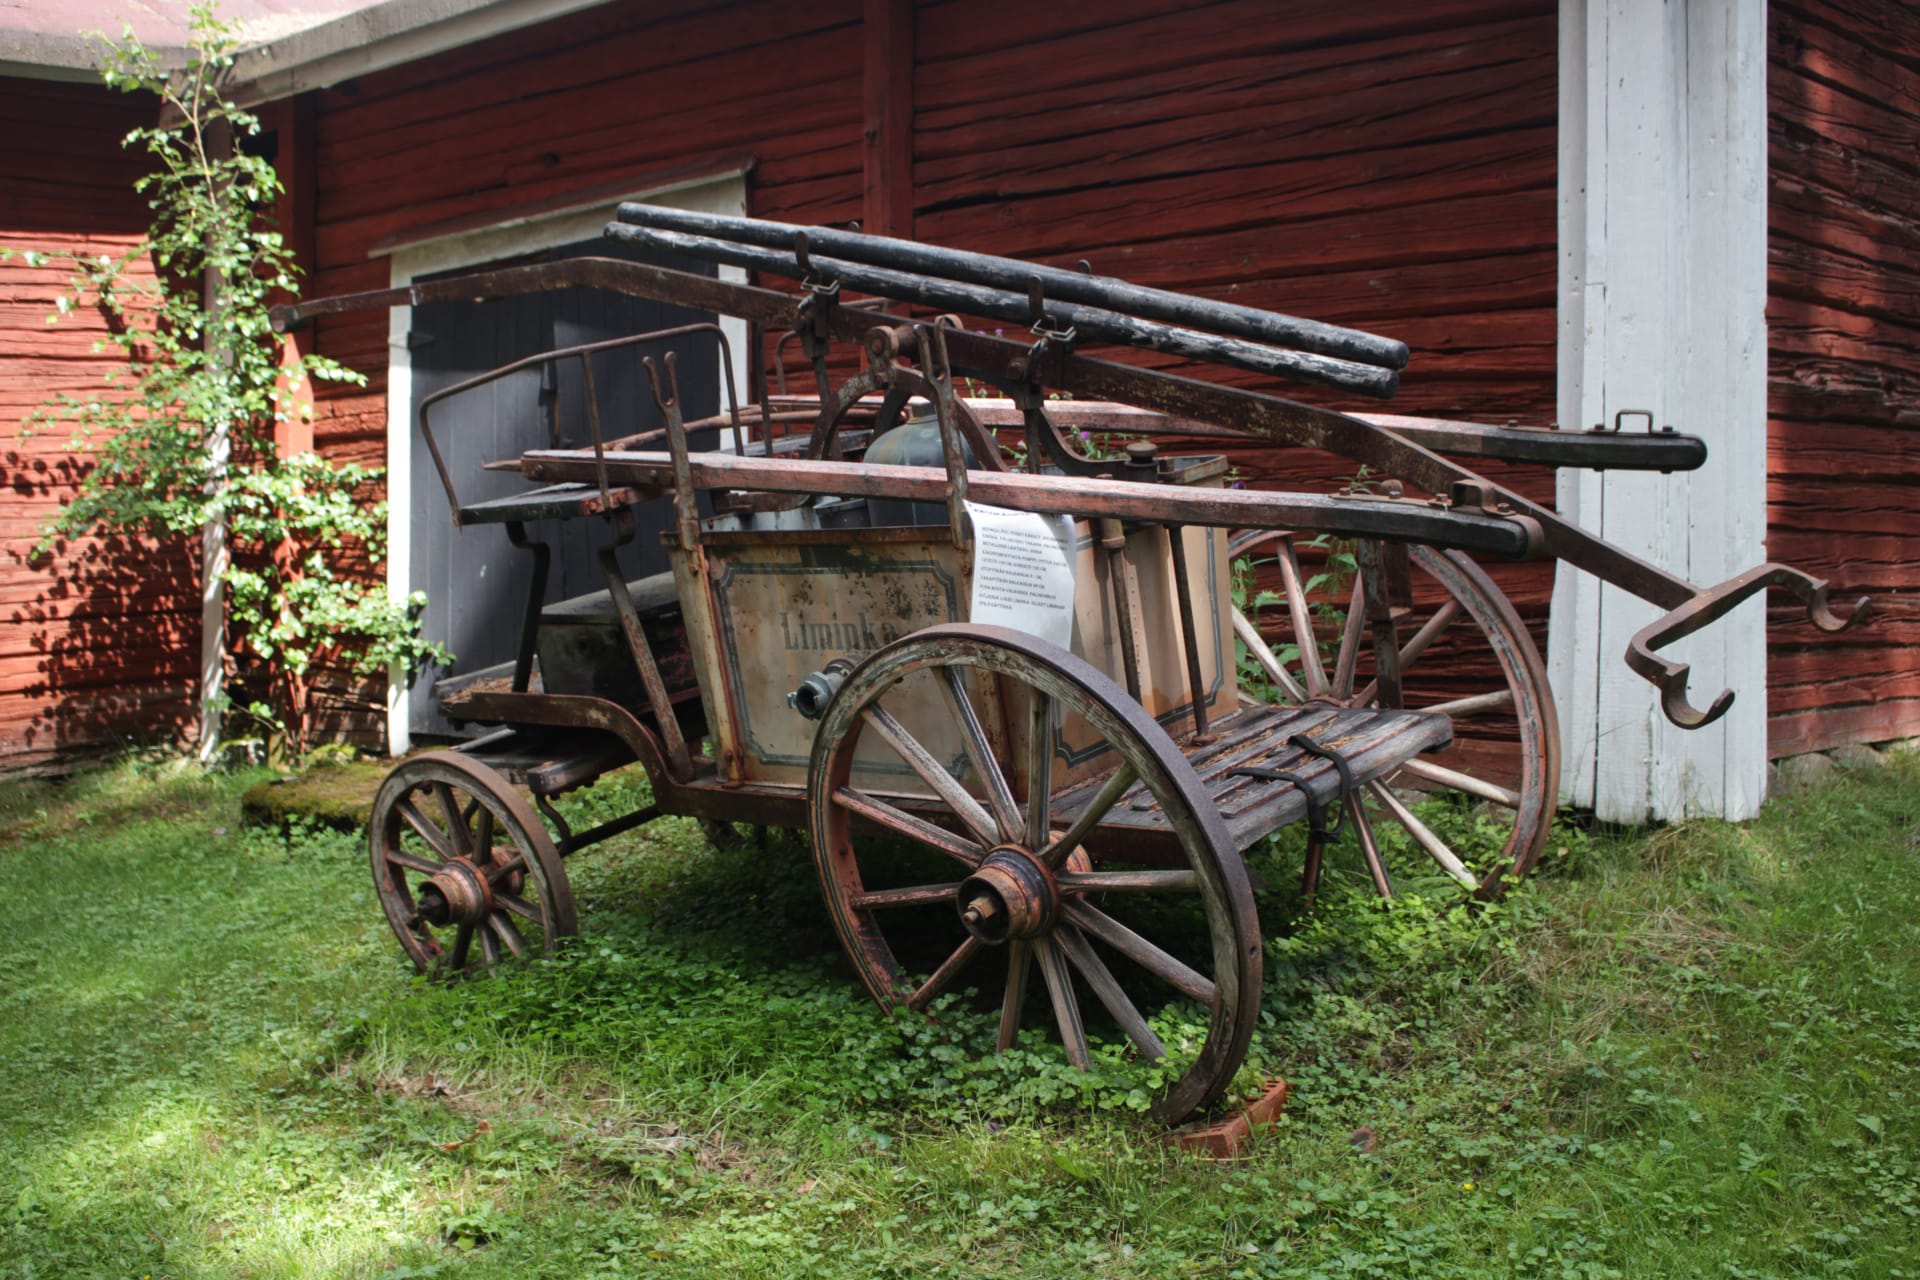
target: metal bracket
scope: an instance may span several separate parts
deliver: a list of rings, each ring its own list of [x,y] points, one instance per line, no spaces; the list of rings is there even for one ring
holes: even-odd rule
[[[967,469],[952,383],[952,370],[943,327],[937,324],[915,326],[914,332],[922,375],[929,389],[940,432],[949,487],[947,503],[951,534],[956,549],[966,553],[971,544],[971,527],[966,513]]]
[[[1647,435],[1656,433],[1654,414],[1650,410],[1640,409],[1624,409],[1616,412],[1610,427],[1604,423],[1597,423],[1591,430],[1596,433],[1617,434],[1624,430],[1624,421],[1629,418],[1645,418]],[[1674,428],[1668,427],[1663,430],[1670,434]]]
[[[824,279],[815,269],[809,254],[808,237],[804,231],[795,234],[795,254],[803,272],[802,287],[803,295],[796,308],[793,328],[800,335],[803,354],[812,366],[820,399],[825,403],[831,395],[831,381],[827,363],[827,353],[830,346],[833,314],[842,288],[839,279]]]
[[[1031,332],[1041,340],[1035,351],[1048,346],[1062,347],[1070,351],[1077,337],[1076,329],[1070,325],[1063,325],[1046,311],[1044,289],[1039,277],[1030,277],[1027,298]],[[1029,366],[1030,370],[1038,367],[1037,362]]]
[[[1702,712],[1686,698],[1690,665],[1660,657],[1655,650],[1691,634],[1718,620],[1748,599],[1776,586],[1786,588],[1808,609],[1809,619],[1822,631],[1837,632],[1858,623],[1867,615],[1871,600],[1863,596],[1853,601],[1843,616],[1829,608],[1829,582],[1776,562],[1767,562],[1697,595],[1693,600],[1643,628],[1632,637],[1625,658],[1628,667],[1659,688],[1663,712],[1672,723],[1686,729],[1699,729],[1719,719],[1732,706],[1734,692],[1723,688]]]

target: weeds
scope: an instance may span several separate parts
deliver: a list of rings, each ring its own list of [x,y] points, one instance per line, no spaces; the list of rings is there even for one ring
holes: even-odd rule
[[[1289,888],[1299,852],[1285,837],[1258,851],[1268,980],[1252,1068],[1287,1076],[1295,1094],[1280,1127],[1239,1164],[1203,1164],[1166,1147],[1133,1109],[1142,1069],[1114,1050],[1083,1076],[1036,1034],[1003,1059],[978,1052],[991,1031],[957,995],[935,1023],[885,1017],[860,993],[823,920],[805,845],[780,835],[716,852],[692,823],[664,822],[570,862],[585,933],[564,955],[496,978],[441,987],[411,978],[380,921],[358,839],[320,830],[257,836],[236,826],[241,776],[207,778],[137,761],[69,784],[2,787],[0,1051],[0,1276],[912,1276],[1912,1276],[1920,1215],[1920,946],[1909,913],[1920,763],[1906,760],[1775,805],[1746,829],[1702,823],[1644,838],[1559,831],[1537,879],[1496,907],[1468,907],[1443,890],[1379,904],[1345,849],[1305,921]],[[637,803],[636,785],[619,777],[567,802],[576,826]],[[1464,808],[1435,817],[1465,842],[1484,819]]]

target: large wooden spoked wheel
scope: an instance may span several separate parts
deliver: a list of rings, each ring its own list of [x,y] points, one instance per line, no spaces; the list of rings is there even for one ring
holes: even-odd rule
[[[1369,614],[1369,585],[1365,574],[1329,575],[1304,572],[1289,535],[1265,531],[1238,535],[1230,543],[1230,555],[1274,556],[1282,598],[1264,616],[1280,615],[1282,641],[1254,654],[1283,702],[1317,701],[1358,708],[1388,706],[1446,713],[1456,722],[1456,746],[1436,759],[1416,758],[1388,777],[1370,783],[1347,806],[1358,839],[1378,850],[1377,826],[1395,823],[1441,870],[1483,899],[1497,899],[1511,881],[1531,871],[1550,833],[1559,791],[1560,739],[1552,695],[1539,651],[1512,605],[1484,571],[1459,551],[1409,547],[1410,597],[1396,602],[1394,627],[1402,689],[1399,699],[1384,696]],[[1417,802],[1437,794],[1493,805],[1506,834],[1497,855],[1476,857],[1454,846],[1413,811]],[[1252,651],[1258,630],[1243,616],[1235,616],[1236,631]]]
[[[375,886],[389,922],[403,949],[419,970],[455,976],[495,968],[508,959],[525,959],[549,950],[576,931],[575,909],[560,857],[537,814],[499,772],[457,752],[447,750],[401,762],[386,776],[376,795],[370,825],[370,850]]]
[[[852,672],[825,711],[812,753],[808,784],[811,832],[824,895],[841,938],[864,983],[883,1006],[923,1012],[941,993],[973,986],[999,995],[998,1049],[1012,1046],[1023,1021],[1051,1022],[1074,1065],[1090,1063],[1089,1023],[1127,1038],[1148,1061],[1171,1057],[1177,1067],[1152,1111],[1172,1124],[1219,1098],[1243,1061],[1257,1015],[1263,960],[1256,911],[1245,866],[1198,778],[1160,726],[1111,679],[1063,649],[1008,629],[958,624],[931,627],[877,651]],[[1110,866],[1100,862],[1097,825],[1127,794],[1132,809],[1143,803],[1137,781],[1168,821],[1178,853],[1167,867]],[[1079,718],[1113,748],[1121,762],[1083,810],[1057,810],[1054,780],[1064,774],[1052,731],[1065,715]],[[853,782],[856,752],[865,770],[882,760],[912,789],[939,797],[936,802]],[[854,842],[855,818],[910,843]],[[1018,735],[1022,768],[1007,767]]]

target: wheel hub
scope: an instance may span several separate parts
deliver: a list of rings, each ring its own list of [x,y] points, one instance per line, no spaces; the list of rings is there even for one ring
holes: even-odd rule
[[[979,940],[994,945],[1038,936],[1051,929],[1057,914],[1060,894],[1052,874],[1032,853],[1018,846],[1004,846],[994,849],[962,884],[956,902],[963,928]]]
[[[485,920],[492,911],[492,890],[487,878],[466,858],[449,861],[421,887],[418,903],[420,915],[435,927],[443,927],[452,924],[477,924]]]

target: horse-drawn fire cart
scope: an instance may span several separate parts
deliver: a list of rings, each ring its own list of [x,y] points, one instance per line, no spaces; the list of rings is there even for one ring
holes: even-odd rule
[[[1542,662],[1522,621],[1473,557],[1563,559],[1668,611],[1634,638],[1626,662],[1657,686],[1668,718],[1692,728],[1725,712],[1729,692],[1699,711],[1686,698],[1687,669],[1658,652],[1771,586],[1791,590],[1823,629],[1851,623],[1827,608],[1826,584],[1774,563],[1704,590],[1611,546],[1451,459],[1466,456],[1572,466],[1689,470],[1706,458],[1699,439],[1666,431],[1561,431],[1358,415],[1086,356],[1085,345],[1117,343],[1378,396],[1391,395],[1408,352],[1397,341],[1097,276],[847,232],[626,205],[608,237],[803,282],[797,294],[617,259],[566,259],[282,309],[278,325],[341,310],[590,287],[672,302],[751,324],[749,398],[728,389],[719,415],[686,422],[669,342],[728,345],[721,325],[703,323],[547,353],[447,388],[423,402],[420,424],[459,528],[498,524],[534,565],[515,661],[438,685],[441,711],[493,733],[398,763],[379,790],[371,827],[372,871],[391,926],[417,966],[458,972],[536,953],[576,932],[564,857],[662,814],[807,829],[826,906],[861,980],[882,1004],[920,1011],[963,980],[994,994],[1003,1049],[1029,1018],[1051,1024],[1075,1064],[1089,1061],[1089,1026],[1169,1065],[1155,1114],[1172,1123],[1218,1099],[1244,1058],[1257,1015],[1263,948],[1244,851],[1292,822],[1308,824],[1302,888],[1310,903],[1327,837],[1346,825],[1378,890],[1393,892],[1379,833],[1389,826],[1467,890],[1491,898],[1537,859],[1558,797],[1558,734]],[[582,371],[591,441],[498,461],[533,483],[508,497],[464,503],[433,433],[433,409],[523,367],[566,361]],[[1224,456],[1167,456],[1155,443],[1182,436],[1234,446],[1311,447],[1344,456],[1371,481],[1331,495],[1232,488]],[[549,548],[528,530],[548,521],[598,522],[604,591],[549,603]],[[652,783],[652,804],[589,830],[571,830],[552,799],[637,760]],[[639,434],[604,431],[592,369],[643,354],[662,425]],[[1435,791],[1494,807],[1504,823],[1498,856],[1472,864],[1419,814]],[[643,503],[670,502],[669,573],[630,583],[615,557]],[[1233,563],[1247,553],[1271,559],[1285,638],[1276,646],[1234,602]],[[807,396],[769,388],[763,337],[796,336],[815,384]],[[1478,688],[1448,679],[1442,656],[1477,650]],[[1088,427],[1134,437],[1107,457],[1079,448]],[[1032,327],[1021,341],[964,327],[957,314]],[[1277,701],[1245,696],[1240,661],[1263,675]],[[1351,572],[1315,573],[1332,539]]]

